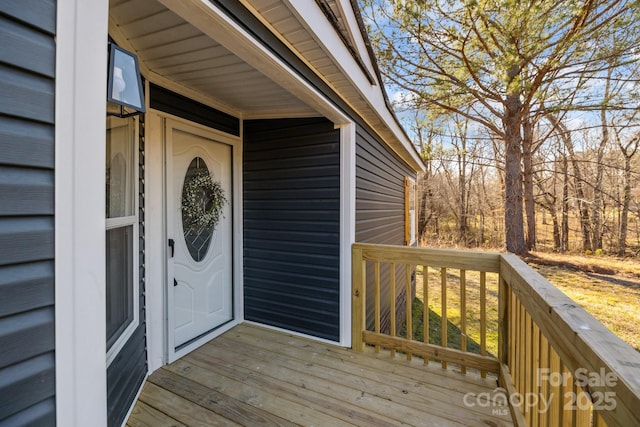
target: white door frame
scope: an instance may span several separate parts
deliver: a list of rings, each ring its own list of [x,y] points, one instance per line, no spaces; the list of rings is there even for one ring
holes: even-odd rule
[[[163,148],[165,153],[164,172],[165,179],[164,192],[164,225],[165,245],[170,236],[168,220],[168,206],[167,190],[173,178],[170,166],[172,149],[172,130],[176,129],[209,139],[230,146],[232,150],[232,247],[232,268],[233,320],[219,327],[177,350],[174,345],[173,312],[171,305],[171,292],[173,285],[169,272],[169,262],[168,251],[165,250],[164,300],[165,328],[165,359],[167,363],[171,363],[240,323],[243,317],[242,306],[242,188],[242,155],[241,138],[230,135],[220,131],[180,119],[168,118],[164,120],[164,143]]]

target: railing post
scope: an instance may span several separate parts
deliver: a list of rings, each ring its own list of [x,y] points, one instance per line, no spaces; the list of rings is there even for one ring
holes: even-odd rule
[[[362,334],[365,328],[366,302],[366,265],[363,261],[363,253],[362,249],[354,246],[352,250],[352,348],[356,351],[364,351],[364,344]]]
[[[509,287],[501,273],[499,279],[498,326],[498,359],[501,365],[508,365],[508,352],[509,348],[508,335],[509,329],[508,320],[509,306],[508,308],[509,300]]]

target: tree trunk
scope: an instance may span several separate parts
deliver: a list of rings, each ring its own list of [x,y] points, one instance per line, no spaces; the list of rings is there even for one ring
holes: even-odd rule
[[[558,213],[554,210],[552,214],[553,231],[554,243],[554,250],[559,251],[559,250],[561,246],[561,236],[558,219],[557,214]]]
[[[467,203],[466,196],[467,198],[466,185],[466,154],[465,152],[466,146],[464,138],[462,140],[462,149],[458,151],[457,157],[458,161],[458,168],[459,206],[458,227],[459,241],[466,243],[467,231],[467,219],[468,215],[467,208]]]
[[[623,201],[620,222],[620,229],[618,243],[618,256],[624,256],[626,249],[626,243],[628,224],[628,216],[631,197],[631,165],[630,158],[625,157],[624,179],[625,181],[624,186]]]
[[[558,219],[557,202],[558,199],[556,191],[556,182],[559,171],[556,166],[553,173],[554,175],[552,186],[544,182],[536,176],[533,177],[536,178],[535,182],[542,196],[542,201],[538,203],[544,208],[542,212],[543,218],[542,224],[547,224],[545,217],[547,210],[552,218],[554,247],[554,251],[560,251],[561,245],[561,233]]]
[[[592,250],[590,226],[589,213],[589,209],[587,205],[583,188],[583,180],[581,171],[574,149],[570,133],[566,126],[554,115],[549,113],[547,116],[555,127],[560,131],[560,136],[569,155],[569,160],[571,161],[574,177],[576,196],[578,202],[580,222],[583,242],[583,251]],[[568,233],[568,223],[567,225],[567,235]],[[567,185],[566,180],[564,185]]]
[[[520,117],[522,109],[519,93],[507,94],[505,105],[505,110],[502,121],[505,134],[505,214],[505,238],[507,251],[520,255],[527,253],[524,237],[523,216],[523,194],[521,164],[522,157],[521,150],[522,141],[521,134]]]
[[[574,174],[575,187],[578,204],[579,209],[578,209],[582,234],[583,246],[583,251],[592,250],[589,210],[586,200],[583,187],[583,180],[581,170],[570,140],[567,145]]]
[[[631,160],[636,153],[638,149],[640,141],[640,136],[638,136],[625,147],[618,139],[618,143],[624,158],[624,183],[623,200],[621,213],[618,243],[618,256],[624,256],[626,249],[626,242],[628,227],[628,217],[631,198],[632,176]]]
[[[602,249],[602,220],[603,216],[602,207],[602,181],[604,174],[604,166],[603,162],[605,149],[609,141],[609,129],[607,117],[607,103],[610,93],[611,76],[613,69],[609,68],[607,73],[607,77],[605,85],[604,101],[600,111],[600,116],[602,128],[602,135],[600,143],[597,149],[596,170],[596,177],[594,185],[594,196],[592,208],[593,228],[593,237],[592,241],[594,249]]]
[[[561,237],[560,224],[558,220],[558,214],[556,209],[555,202],[550,201],[549,198],[545,198],[546,200],[544,205],[544,209],[543,213],[548,211],[552,219],[553,236],[554,244],[554,251],[561,251],[562,249]]]
[[[567,251],[569,246],[569,199],[569,186],[568,167],[568,163],[567,156],[563,154],[562,158],[563,174],[563,182],[562,205],[562,217],[561,236],[562,236],[560,248],[560,253],[563,253]]]
[[[534,250],[536,243],[536,229],[535,206],[534,193],[533,170],[533,129],[532,124],[529,118],[525,118],[523,122],[522,160],[523,166],[524,200],[525,212],[527,223],[526,245],[528,250]]]

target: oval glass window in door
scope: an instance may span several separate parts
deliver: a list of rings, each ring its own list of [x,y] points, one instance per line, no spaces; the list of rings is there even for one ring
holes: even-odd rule
[[[189,253],[196,262],[203,260],[210,246],[215,227],[222,214],[222,209],[226,201],[225,195],[220,183],[214,180],[204,160],[196,156],[191,162],[185,175],[182,191],[181,203],[182,223],[185,242]]]

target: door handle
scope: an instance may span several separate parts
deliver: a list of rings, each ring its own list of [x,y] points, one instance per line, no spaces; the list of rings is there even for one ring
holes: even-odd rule
[[[171,249],[171,255],[172,259],[174,257],[175,247],[175,243],[174,239],[168,239],[168,244]]]

